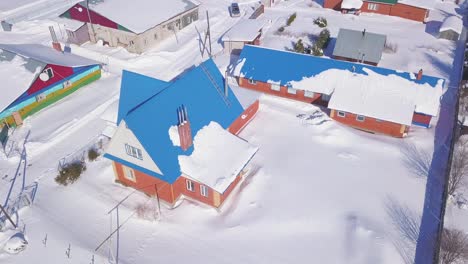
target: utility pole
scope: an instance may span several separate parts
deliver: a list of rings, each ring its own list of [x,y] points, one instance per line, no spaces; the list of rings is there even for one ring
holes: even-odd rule
[[[9,221],[14,227],[16,230],[17,226],[13,221],[4,208],[0,203],[0,210],[4,213],[6,217]]]
[[[209,19],[209,15],[207,10],[206,12],[207,20],[207,29],[205,33],[205,37],[203,43],[202,58],[204,55],[204,51],[207,50],[210,58],[212,55],[211,35],[211,33]],[[208,50],[206,46],[208,40],[209,44]]]

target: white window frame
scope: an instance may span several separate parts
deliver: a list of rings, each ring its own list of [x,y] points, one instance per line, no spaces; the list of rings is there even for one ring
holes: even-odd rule
[[[271,83],[271,90],[275,91],[279,91],[277,92],[281,91],[281,87],[280,84],[277,84]]]
[[[377,11],[379,10],[379,4],[377,3],[368,3],[368,10]]]
[[[356,121],[360,122],[364,122],[366,118],[364,117],[366,116],[360,115],[356,115]]]
[[[186,189],[189,191],[194,192],[195,190],[193,181],[186,179]]]
[[[131,168],[124,166],[124,177],[129,180],[135,182],[136,182],[136,178],[134,170]]]
[[[131,156],[138,159],[143,160],[142,153],[141,149],[134,147],[128,144],[125,144],[125,147],[127,155]]]
[[[209,191],[208,187],[204,185],[200,185],[200,194],[204,197],[208,197],[209,195]]]
[[[315,92],[305,90],[304,92],[304,96],[307,97],[311,98],[315,97]]]
[[[248,79],[249,84],[256,85],[257,83],[257,81],[252,79]]]
[[[46,99],[47,95],[44,93],[40,93],[42,94],[39,94],[35,96],[36,100],[36,102],[40,102]]]
[[[289,94],[296,95],[297,94],[297,90],[293,88],[287,88],[287,93]]]
[[[342,117],[342,118],[346,117],[346,112],[342,111],[337,111],[337,115],[338,117]]]

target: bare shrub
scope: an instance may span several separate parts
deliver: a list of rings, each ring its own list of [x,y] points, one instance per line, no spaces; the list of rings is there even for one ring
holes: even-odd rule
[[[289,26],[293,23],[297,16],[297,15],[296,13],[292,13],[294,14],[290,15],[286,22],[286,25]]]
[[[396,53],[398,49],[398,45],[394,43],[388,42],[386,42],[384,46],[384,52],[389,53]]]
[[[468,172],[468,139],[465,137],[461,137],[455,144],[453,152],[452,162],[451,166],[450,177],[449,177],[447,190],[449,195],[453,195],[465,186],[465,182]]]
[[[97,150],[93,148],[92,148],[88,150],[88,159],[89,161],[93,161],[97,159],[99,156],[99,154]]]
[[[141,203],[136,206],[135,210],[138,218],[148,220],[156,220],[157,218],[157,211],[155,207],[150,204],[146,203]]]
[[[56,176],[55,181],[59,184],[65,186],[66,186],[73,183],[77,180],[78,180],[82,173],[82,172],[86,170],[85,162],[77,161],[72,163],[71,163],[64,166],[60,169],[59,173],[60,174]]]
[[[463,232],[459,230],[453,229],[444,229],[442,232],[439,259],[441,264],[458,264],[467,263],[468,259],[468,235]]]

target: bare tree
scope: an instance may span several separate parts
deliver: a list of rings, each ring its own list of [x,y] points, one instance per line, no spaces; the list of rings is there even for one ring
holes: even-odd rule
[[[448,183],[448,194],[451,195],[455,194],[461,188],[465,186],[465,181],[468,174],[468,138],[462,136],[455,145],[454,150],[449,180]]]
[[[439,258],[440,264],[458,264],[467,263],[468,259],[468,235],[463,232],[459,230],[453,229],[444,229],[442,233],[441,243],[440,247],[441,247]]]

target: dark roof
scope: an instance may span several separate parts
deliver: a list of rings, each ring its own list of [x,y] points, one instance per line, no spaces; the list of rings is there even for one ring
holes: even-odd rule
[[[393,5],[397,3],[399,1],[397,0],[364,0],[367,2],[373,2],[378,3],[391,4]]]
[[[384,35],[369,32],[365,31],[361,31],[346,29],[340,29],[337,38],[333,53],[333,56],[337,56],[370,62],[378,64],[381,58],[384,48],[386,41],[386,36]]]

